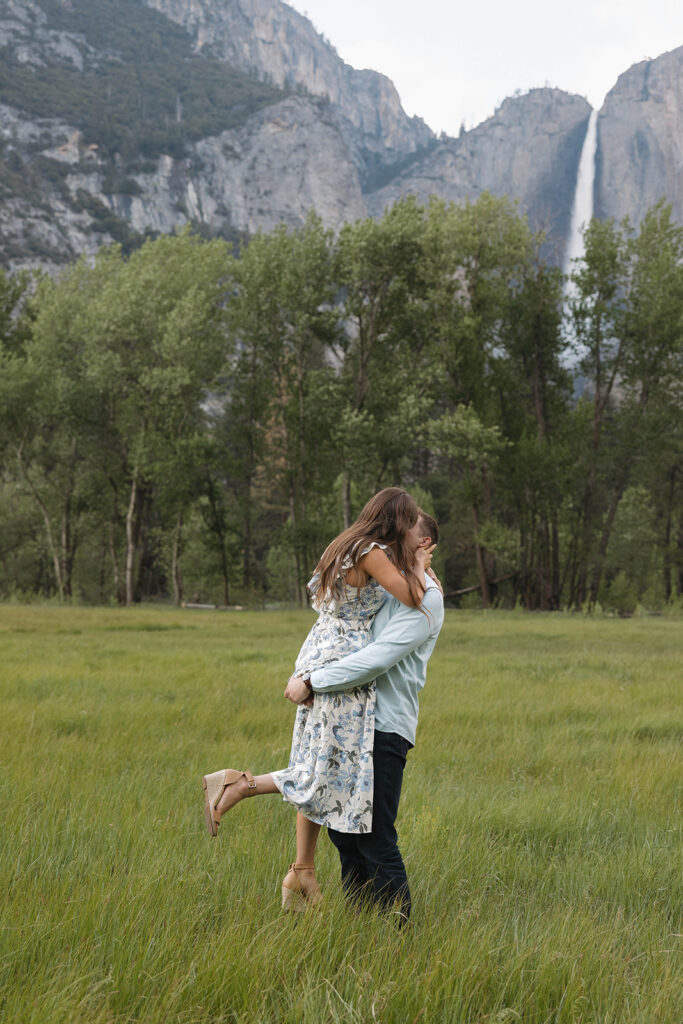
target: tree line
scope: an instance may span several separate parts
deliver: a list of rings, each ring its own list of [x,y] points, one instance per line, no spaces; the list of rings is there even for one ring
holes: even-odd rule
[[[226,242],[185,233],[151,240],[128,256],[115,246],[69,267],[58,279],[0,275],[0,594],[5,598],[55,594],[60,600],[131,603],[155,597],[221,603],[305,600],[305,581],[330,538],[353,519],[371,492],[391,484],[404,485],[442,525],[437,565],[449,600],[467,605],[521,605],[527,609],[662,607],[683,595],[683,232],[663,202],[651,209],[636,232],[626,223],[592,221],[585,230],[585,255],[567,279],[541,256],[543,243],[509,201],[486,195],[461,207],[435,199],[423,207],[409,196],[379,219],[346,224],[335,237],[313,212],[301,229],[257,234],[235,254]]]

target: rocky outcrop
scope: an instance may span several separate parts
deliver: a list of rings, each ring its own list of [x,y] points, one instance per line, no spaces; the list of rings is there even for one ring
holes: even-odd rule
[[[595,203],[596,214],[601,217],[629,218],[634,225],[638,225],[647,209],[664,196],[672,203],[674,219],[683,224],[683,46],[652,60],[640,62],[621,75],[612,90],[608,93],[598,119],[598,152],[596,164]]]
[[[70,195],[58,185],[45,182],[40,193],[27,185],[27,154],[41,152],[41,146],[56,152],[55,160],[63,159],[67,151],[79,159],[77,140],[79,134],[74,126],[52,119],[30,119],[24,114],[0,103],[0,152],[6,153],[6,160],[0,164],[3,174],[0,191],[0,261],[10,266],[39,266],[51,268],[73,259],[83,253],[94,253],[103,241],[112,242],[112,238],[96,231],[93,217],[72,201]]]
[[[0,138],[11,139],[29,168],[38,156],[58,162],[63,168],[56,186],[46,182],[40,200],[29,194],[0,204],[0,235],[6,261],[13,265],[58,264],[115,239],[107,222],[107,211],[135,232],[170,232],[190,222],[212,233],[253,232],[270,229],[282,222],[293,228],[302,224],[311,209],[316,209],[327,224],[336,228],[367,213],[356,168],[338,129],[324,118],[325,101],[295,95],[253,116],[242,129],[207,138],[193,145],[182,160],[162,154],[152,172],[128,175],[123,192],[109,192],[107,170],[92,147],[84,146],[79,132],[72,126],[56,121],[31,122],[11,108],[0,106]]]
[[[378,216],[401,196],[411,192],[424,202],[432,193],[454,202],[473,200],[485,190],[517,200],[533,227],[544,228],[549,238],[546,255],[561,264],[568,232],[580,154],[590,111],[588,101],[555,89],[538,89],[506,100],[489,120],[456,139],[436,139],[420,119],[406,117],[393,84],[380,73],[350,69],[304,17],[279,0],[146,0],[125,6],[138,31],[118,36],[119,51],[96,18],[111,14],[110,0],[59,0],[0,0],[0,77],[6,100],[0,107],[0,262],[9,265],[58,265],[115,240],[133,247],[146,232],[170,232],[187,223],[229,237],[285,224],[296,228],[313,207],[331,229],[369,214]],[[683,223],[683,48],[631,68],[611,91],[600,114],[595,207],[599,216],[630,217],[635,224],[662,194],[673,202],[675,218]],[[156,56],[164,70],[171,41],[175,43],[173,69],[208,65],[204,57],[231,63],[236,82],[224,91],[221,111],[238,109],[239,117],[211,121],[175,145],[168,124],[184,120],[180,89],[172,96],[176,114],[164,113],[167,133],[153,150],[140,151],[98,135],[95,124],[67,102],[51,107],[61,117],[43,117],[45,97],[39,83],[57,67],[76,97],[84,95],[81,74],[93,86],[115,65],[136,69],[148,54],[144,27],[162,40]],[[244,77],[245,72],[287,88],[289,95]],[[227,69],[214,62],[209,73],[211,84]],[[255,89],[259,95],[248,105],[243,97]],[[137,99],[144,108],[146,94],[138,85]]]
[[[178,161],[168,156],[160,156],[154,173],[133,175],[128,179],[137,185],[137,194],[103,195],[102,173],[69,175],[67,182],[74,195],[82,189],[103,200],[115,214],[127,221],[137,231],[169,232],[190,221],[217,232],[270,230],[280,222],[294,228],[302,225],[309,210],[316,209],[327,224],[337,227],[367,214],[357,173],[344,142],[335,127],[320,117],[319,101],[303,97],[292,97],[252,117],[243,129],[219,134],[196,143],[186,158]]]
[[[457,202],[473,200],[484,191],[517,199],[521,210],[528,214],[533,227],[545,229],[551,242],[557,245],[559,258],[568,231],[579,159],[591,107],[585,99],[556,89],[536,89],[523,96],[506,99],[493,117],[458,138],[440,141],[430,154],[415,162],[390,182],[367,197],[369,211],[377,217],[402,194],[413,193],[424,202],[432,193]]]
[[[371,180],[378,167],[395,164],[406,156],[429,147],[435,137],[420,118],[409,118],[403,110],[395,87],[387,77],[374,71],[359,71],[344,63],[331,45],[318,34],[309,20],[279,0],[143,0],[146,4],[184,26],[194,38],[196,48],[221,58],[239,69],[266,79],[280,86],[299,86],[311,94],[329,99],[334,118],[348,145],[364,181]]]
[[[68,63],[82,72],[86,67],[98,65],[98,55],[81,34],[50,29],[48,16],[36,0],[4,0],[0,6],[0,48],[11,47],[15,57],[20,63],[40,67],[52,60]]]

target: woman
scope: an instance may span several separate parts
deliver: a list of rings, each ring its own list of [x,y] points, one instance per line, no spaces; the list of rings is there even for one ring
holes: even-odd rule
[[[371,829],[373,778],[372,771],[375,683],[342,693],[316,695],[311,707],[298,707],[288,768],[259,776],[228,769],[204,776],[206,826],[214,837],[223,815],[244,797],[278,792],[297,808],[297,856],[282,884],[283,907],[296,910],[320,902],[321,894],[315,877],[314,853],[321,824],[343,832],[362,832]],[[367,645],[372,621],[388,592],[410,607],[419,607],[424,593],[424,573],[430,566],[432,548],[419,548],[419,510],[413,499],[400,488],[386,488],[370,499],[353,525],[337,537],[324,552],[308,585],[318,617],[302,647],[295,665],[295,674],[307,678],[313,670]]]

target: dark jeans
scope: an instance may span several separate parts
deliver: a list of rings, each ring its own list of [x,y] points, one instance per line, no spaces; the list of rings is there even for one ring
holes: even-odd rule
[[[328,828],[328,835],[340,854],[342,885],[345,893],[352,899],[371,902],[387,909],[396,903],[407,919],[411,913],[411,900],[405,868],[398,846],[395,826],[407,753],[412,746],[407,740],[395,733],[380,732],[375,730],[373,755],[374,781],[372,832],[358,834],[344,833]]]

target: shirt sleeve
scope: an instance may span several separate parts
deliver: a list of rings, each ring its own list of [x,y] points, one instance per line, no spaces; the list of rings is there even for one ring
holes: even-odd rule
[[[427,589],[422,602],[424,612],[401,604],[380,634],[366,647],[312,672],[310,681],[313,691],[321,693],[345,690],[370,682],[390,668],[426,641],[442,616],[442,598],[436,587]]]

